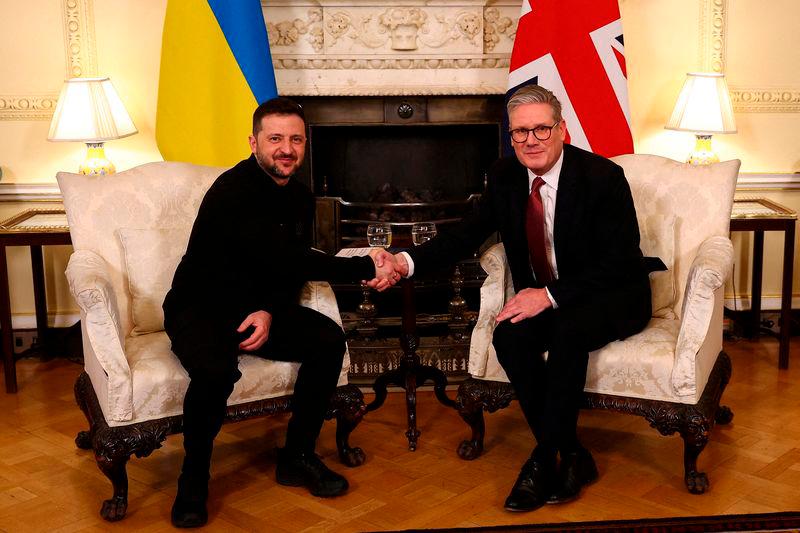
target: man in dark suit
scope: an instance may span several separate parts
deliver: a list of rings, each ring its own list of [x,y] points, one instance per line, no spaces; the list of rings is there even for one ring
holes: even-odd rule
[[[373,279],[379,291],[394,283],[399,276],[388,265],[383,270],[369,257],[345,258],[329,256],[310,248],[315,205],[311,191],[294,177],[304,158],[306,141],[305,118],[301,107],[287,98],[275,98],[260,105],[254,112],[252,134],[249,138],[252,156],[220,175],[206,193],[194,223],[189,242],[164,303],[165,327],[173,351],[191,377],[184,401],[183,426],[185,455],[171,518],[176,527],[197,527],[206,523],[209,474],[213,442],[223,423],[227,400],[240,376],[237,357],[243,352],[273,360],[299,362],[285,447],[279,450],[276,471],[278,484],[307,487],[314,496],[329,497],[340,495],[348,489],[347,479],[330,469],[314,454],[315,444],[342,367],[346,347],[343,329],[327,316],[298,304],[301,288],[307,280],[347,280]]]
[[[505,247],[516,293],[498,316],[493,342],[500,362],[508,376],[537,443],[505,503],[505,508],[514,511],[534,510],[545,503],[560,503],[577,497],[582,486],[597,478],[597,469],[589,451],[582,447],[576,435],[578,412],[581,403],[589,352],[644,329],[651,315],[649,276],[640,250],[638,224],[630,190],[622,169],[611,161],[564,143],[567,131],[558,100],[550,91],[536,85],[520,88],[508,102],[510,132],[516,157],[500,159],[491,169],[486,190],[475,213],[454,229],[423,245],[395,256],[398,271],[405,275],[427,272],[468,256],[493,232],[499,232]]]

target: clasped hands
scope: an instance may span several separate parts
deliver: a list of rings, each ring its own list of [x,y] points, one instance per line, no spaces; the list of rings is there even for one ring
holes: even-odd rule
[[[379,248],[375,248],[368,252],[375,265],[375,277],[371,280],[363,280],[362,283],[381,292],[394,285],[403,277],[408,275],[409,268],[405,257],[401,254],[394,255],[383,249]]]

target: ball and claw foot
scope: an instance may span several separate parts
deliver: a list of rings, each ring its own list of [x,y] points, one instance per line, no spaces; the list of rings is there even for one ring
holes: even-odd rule
[[[83,450],[92,449],[92,437],[90,431],[79,431],[75,439],[75,443],[78,448]]]
[[[689,492],[693,494],[703,494],[709,487],[709,483],[707,475],[702,472],[696,472],[694,471],[687,474],[685,478],[685,483]]]
[[[724,425],[729,424],[732,420],[734,415],[731,409],[727,406],[719,406],[716,412],[715,417],[715,421],[717,424]]]
[[[113,522],[121,520],[125,517],[127,509],[127,499],[120,497],[114,497],[104,501],[100,513],[105,520]]]
[[[481,446],[477,442],[470,440],[464,439],[460,444],[457,450],[457,453],[460,458],[464,460],[473,460],[478,458],[481,454],[483,450]]]
[[[343,464],[349,467],[356,467],[362,465],[366,459],[366,455],[362,448],[358,447],[353,447],[343,451],[340,455],[340,459]]]

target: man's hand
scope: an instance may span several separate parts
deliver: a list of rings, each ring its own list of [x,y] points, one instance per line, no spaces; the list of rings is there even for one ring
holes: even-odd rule
[[[496,318],[497,323],[510,318],[511,323],[516,323],[528,318],[534,317],[543,311],[552,306],[552,305],[545,288],[526,288],[519,292],[510,300],[506,304]]]
[[[393,256],[395,261],[395,267],[397,272],[403,277],[408,276],[409,266],[405,255],[401,253],[398,253]]]
[[[261,310],[249,314],[237,329],[237,332],[241,333],[245,331],[248,327],[253,326],[254,330],[250,336],[239,344],[240,349],[246,351],[253,351],[258,349],[267,341],[272,320],[272,315],[265,311]]]
[[[375,248],[369,252],[369,256],[374,260],[376,276],[371,280],[363,282],[370,287],[374,288],[380,292],[396,284],[400,279],[401,275],[397,270],[394,256],[385,250],[380,248]]]

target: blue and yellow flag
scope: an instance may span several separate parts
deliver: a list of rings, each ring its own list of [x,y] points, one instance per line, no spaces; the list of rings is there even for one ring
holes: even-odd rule
[[[260,0],[168,0],[163,35],[156,126],[156,141],[164,159],[216,166],[230,166],[250,155],[247,138],[252,126],[252,114],[257,105],[277,95],[267,34]]]

